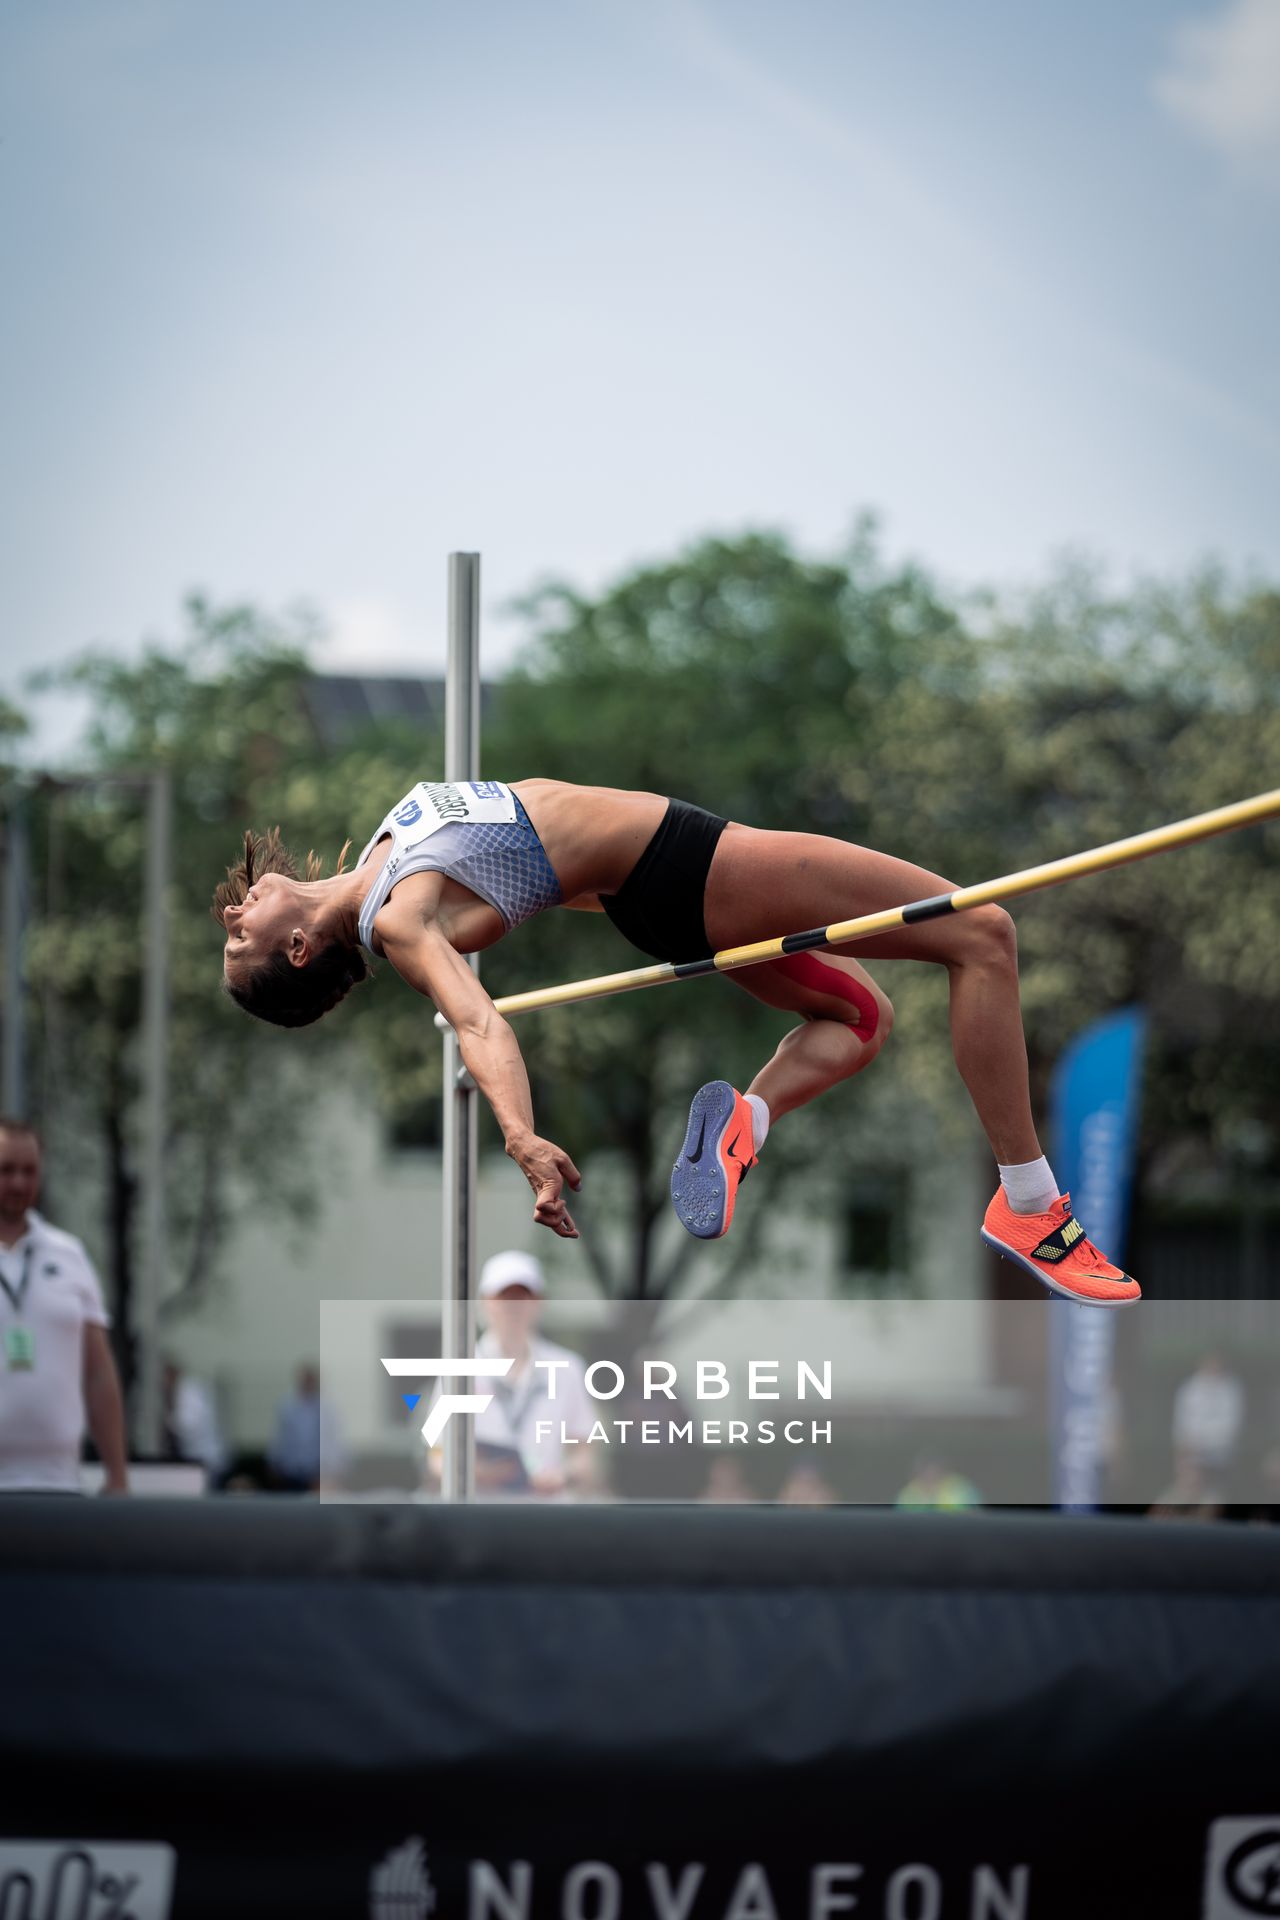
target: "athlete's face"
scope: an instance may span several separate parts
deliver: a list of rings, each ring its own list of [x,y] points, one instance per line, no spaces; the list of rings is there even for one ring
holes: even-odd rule
[[[282,875],[266,874],[253,883],[243,904],[227,906],[222,913],[226,938],[224,949],[224,974],[234,984],[248,971],[276,952],[289,950],[297,912],[290,882]]]

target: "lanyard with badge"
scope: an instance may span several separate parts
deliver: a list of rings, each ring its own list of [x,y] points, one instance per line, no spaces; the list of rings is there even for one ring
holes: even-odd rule
[[[528,1367],[524,1375],[513,1380],[509,1377],[495,1379],[495,1400],[504,1418],[516,1450],[523,1455],[526,1443],[521,1431],[538,1389],[534,1359],[530,1352]]]
[[[30,1370],[35,1366],[35,1339],[31,1329],[23,1325],[20,1318],[30,1282],[34,1245],[29,1239],[24,1250],[21,1277],[15,1290],[4,1275],[0,1273],[0,1286],[18,1318],[4,1329],[4,1347],[6,1367],[9,1371]]]

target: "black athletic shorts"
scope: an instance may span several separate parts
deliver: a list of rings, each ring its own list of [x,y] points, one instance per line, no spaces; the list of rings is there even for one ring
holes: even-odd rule
[[[704,896],[706,879],[718,840],[728,822],[687,802],[672,799],[661,822],[621,889],[614,895],[601,895],[601,904],[608,917],[629,942],[656,959],[674,962],[709,957],[712,952],[704,923]]]

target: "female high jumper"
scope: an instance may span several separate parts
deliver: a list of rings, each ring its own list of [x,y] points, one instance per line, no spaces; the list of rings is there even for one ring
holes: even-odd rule
[[[581,1184],[570,1155],[536,1131],[527,1074],[514,1034],[462,956],[491,946],[525,919],[556,906],[604,912],[633,946],[661,961],[682,961],[953,890],[950,882],[907,862],[832,837],[752,828],[655,793],[580,786],[534,777],[520,782],[419,783],[389,811],[352,869],[324,878],[313,854],[302,878],[277,829],[262,837],[246,832],[243,857],[216,889],[213,912],[225,930],[224,985],[245,1010],[281,1026],[306,1026],[331,1009],[368,973],[365,952],[385,958],[407,983],[432,1001],[456,1032],[460,1053],[535,1196],[534,1220],[564,1237],[578,1237],[563,1191]],[[1031,1112],[1013,922],[1001,907],[990,905],[902,927],[857,943],[866,959],[930,961],[947,969],[953,1054],[999,1168],[999,1186],[984,1215],[982,1238],[1054,1292],[1083,1303],[1116,1307],[1139,1299],[1141,1289],[1091,1244],[1042,1153]],[[891,1002],[858,960],[838,950],[792,954],[732,972],[734,982],[766,1005],[802,1017],[743,1093],[715,1080],[695,1094],[670,1186],[677,1215],[690,1233],[712,1239],[729,1230],[740,1181],[756,1160],[771,1124],[871,1064],[893,1025]]]

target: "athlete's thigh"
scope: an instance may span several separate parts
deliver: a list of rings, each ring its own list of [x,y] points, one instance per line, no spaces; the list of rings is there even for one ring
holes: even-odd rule
[[[863,967],[848,955],[825,952],[792,955],[754,967],[735,969],[726,977],[764,1004],[811,1020],[832,1019],[854,1027],[868,1038],[892,1019],[892,1007],[887,997]]]
[[[708,938],[715,950],[830,924],[955,890],[956,883],[902,859],[827,836],[756,829],[732,823],[721,836],[708,877],[704,907]],[[955,950],[957,916],[947,916],[857,942],[853,950],[862,958],[943,960]]]

